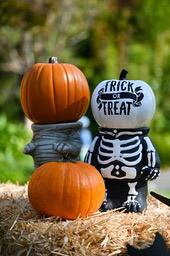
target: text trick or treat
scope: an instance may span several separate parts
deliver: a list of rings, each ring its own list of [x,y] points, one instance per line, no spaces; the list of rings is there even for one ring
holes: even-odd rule
[[[39,211],[39,212],[48,216],[58,216],[65,219],[74,219],[78,217],[85,217],[93,213],[98,210],[101,205],[104,198],[105,192],[105,187],[103,179],[99,172],[94,167],[89,164],[81,162],[72,163],[56,162],[52,162],[41,165],[33,174],[29,183],[28,190],[28,194],[30,202],[35,209]]]
[[[39,124],[58,123],[67,122],[71,122],[79,120],[85,113],[88,107],[90,96],[88,84],[86,79],[83,73],[75,66],[71,64],[62,63],[58,63],[56,57],[49,58],[49,63],[38,63],[33,65],[32,67],[24,76],[21,83],[21,104],[24,112],[27,117],[35,123]]]
[[[111,209],[122,207],[128,212],[140,212],[146,207],[147,203],[146,204],[148,185],[147,187],[148,180],[152,180],[157,178],[159,174],[160,162],[158,154],[148,136],[149,129],[148,124],[151,120],[155,111],[155,97],[151,88],[148,84],[143,81],[137,80],[126,80],[127,71],[122,70],[119,80],[105,80],[98,84],[93,93],[91,102],[92,110],[95,119],[99,126],[99,132],[94,139],[85,157],[85,161],[95,166],[100,172],[104,178],[106,189],[106,198],[102,205],[101,210],[105,211]]]

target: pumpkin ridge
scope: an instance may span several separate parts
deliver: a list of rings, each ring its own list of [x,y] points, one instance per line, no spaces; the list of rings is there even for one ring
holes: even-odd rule
[[[34,196],[34,194],[37,195],[37,192],[40,186],[41,177],[44,175],[44,172],[40,172],[38,168],[37,169],[33,174],[30,180],[29,185],[28,196],[31,202],[31,203],[33,206],[34,207],[37,205],[35,204],[39,205],[40,207],[38,207],[38,211],[39,209],[40,208],[42,207],[38,204],[37,204],[37,200]],[[36,184],[35,182],[36,179]]]
[[[68,177],[66,177],[67,171],[68,171],[69,174],[69,170],[68,170],[67,166],[65,166],[62,162],[63,174],[63,178],[64,176],[63,180],[62,189],[61,198],[61,202],[63,202],[65,194],[64,196],[64,194],[65,182]],[[67,170],[65,169],[67,168]]]
[[[76,96],[77,89],[77,85],[75,77],[77,76],[77,72],[76,74],[75,71],[73,69],[73,65],[69,64],[69,67],[68,65],[70,73],[72,74],[74,87],[72,85],[72,91],[74,88],[74,101],[78,98],[76,97],[77,95]],[[77,116],[77,113],[78,105],[77,108],[74,109],[74,116]]]
[[[82,110],[84,109],[83,106],[82,100],[84,93],[83,95],[84,91],[84,84],[82,84],[81,72],[80,74],[80,72],[82,71],[78,72],[77,73],[77,79],[76,83],[77,87],[80,91],[79,103],[77,103],[78,105],[78,109],[76,117],[77,115],[77,119],[80,119],[81,115],[82,117],[85,112]]]
[[[29,117],[29,114],[27,101],[25,95],[25,91],[27,91],[27,87],[26,80],[28,75],[27,75],[23,77],[21,83],[20,95],[22,107],[26,116]]]
[[[87,104],[85,105],[84,103],[82,109],[80,117],[81,116],[82,116],[84,112],[85,114],[88,108],[89,104],[88,94],[89,96],[90,98],[90,91],[89,87],[87,88],[88,92],[88,93],[86,91],[83,85],[82,87],[83,95],[85,95],[87,99]],[[84,74],[82,72],[81,74],[81,81],[83,79],[84,81],[85,79],[88,86],[88,82]]]
[[[26,95],[28,90],[27,89],[27,85],[26,81],[28,76],[28,72],[23,78],[21,84],[21,103],[24,102],[22,105],[24,110],[24,106],[23,106],[24,104],[26,108],[26,112],[25,110],[24,112],[27,117],[29,117],[28,102],[27,97],[24,96]],[[31,69],[32,71],[32,68]]]
[[[85,89],[84,91],[84,84],[83,87],[81,83],[82,79],[81,73],[78,73],[78,75],[80,83],[81,87],[80,85],[81,91],[81,95],[85,95],[87,93],[84,94]],[[81,107],[83,105],[81,104],[83,103],[79,104],[80,108],[78,119],[79,118],[83,115],[84,112],[85,114],[84,107],[85,106]]]
[[[39,74],[36,75],[36,79],[39,80],[40,75],[44,66],[44,64],[42,64],[38,66],[37,64],[38,69],[37,67],[38,71],[37,73]]]
[[[39,94],[39,93],[41,90],[40,91],[41,87],[41,83],[39,83],[39,77],[41,77],[41,73],[43,72],[44,68],[44,64],[43,64],[39,66],[38,70],[38,74],[36,78],[37,82],[36,80],[36,85],[38,83],[37,90],[38,96]],[[44,102],[40,103],[43,104],[44,104]]]
[[[35,64],[35,67],[37,67],[37,73],[39,74],[35,74],[34,81],[35,86],[37,86],[36,90],[37,94],[40,92],[41,84],[39,82],[39,77],[40,77],[42,72],[43,72],[44,65],[43,64],[39,65]],[[38,121],[37,118],[31,118],[31,120],[35,121],[33,122],[36,123]],[[27,108],[30,109],[30,112],[32,108],[31,107]],[[36,117],[36,115],[34,112],[34,116]],[[38,83],[38,87],[37,85]]]
[[[51,72],[52,80],[52,87],[53,101],[54,112],[57,117],[57,113],[56,100],[56,96],[55,98],[56,92],[55,94],[56,90],[55,92],[55,87],[54,72],[54,67],[53,69],[54,64],[52,64]]]
[[[69,78],[67,73],[67,69],[65,68],[64,64],[60,63],[62,64],[60,64],[62,68],[64,71],[66,78],[67,84],[66,88],[67,86],[67,91],[66,96],[67,94],[66,99],[67,99],[66,102],[66,106],[69,106]]]
[[[84,112],[85,114],[87,110],[89,105],[90,91],[88,84],[88,82],[84,74],[83,73],[82,71],[80,74],[79,72],[79,80],[81,81],[83,81],[81,80],[86,81],[87,87],[86,89],[83,84],[83,86],[81,86],[81,91],[83,96],[84,95],[82,98],[82,102],[83,101],[84,96],[87,101],[86,106],[84,105],[86,104],[83,104],[81,109],[80,110],[79,115],[79,119],[82,115],[83,117]]]
[[[75,184],[78,184],[76,191],[76,198],[75,200],[76,208],[73,213],[76,217],[76,218],[79,217],[80,202],[81,190],[80,192],[81,187],[80,180],[79,168],[78,170],[76,165],[76,169],[72,172],[75,172],[75,176],[76,180],[77,183]],[[73,164],[74,166],[74,163]]]
[[[29,117],[31,120],[34,120],[31,109],[30,96],[31,95],[30,90],[31,86],[29,86],[30,81],[29,79],[29,83],[26,83],[26,95],[28,95],[27,99],[26,100],[27,109]],[[33,72],[30,72],[33,70],[34,72],[34,68],[32,68],[29,72],[29,74]],[[30,75],[30,79],[31,78],[34,76]]]
[[[80,99],[79,103],[78,108],[79,111],[77,111],[78,115],[77,117],[78,119],[83,115],[81,114],[85,112],[82,111],[81,99],[83,94],[83,87],[85,86],[82,86],[81,81],[80,71],[79,73],[78,71],[77,77],[78,79],[76,80],[78,80],[76,84],[79,83],[80,84],[79,88],[80,90]]]
[[[92,186],[90,186],[90,197],[89,204],[87,208],[86,214],[85,215],[87,216],[90,210],[91,207],[92,197],[93,192],[92,194],[93,191],[92,190]],[[91,181],[89,177],[89,176],[86,171],[84,173],[86,176],[90,185],[91,185]]]

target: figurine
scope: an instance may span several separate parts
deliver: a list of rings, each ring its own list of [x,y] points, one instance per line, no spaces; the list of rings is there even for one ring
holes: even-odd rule
[[[160,162],[158,154],[148,136],[149,129],[147,125],[152,118],[155,111],[155,97],[151,88],[144,81],[136,80],[126,80],[127,70],[122,70],[119,80],[105,80],[98,84],[93,93],[91,103],[92,111],[95,119],[99,126],[99,133],[94,139],[85,157],[85,161],[95,166],[103,176],[106,188],[106,198],[102,205],[101,210],[106,211],[111,209],[123,207],[126,212],[142,212],[146,205],[147,194],[148,186],[147,187],[148,180],[152,180],[157,178],[159,174]]]
[[[75,122],[68,123],[50,124],[44,124],[42,125],[32,124],[33,138],[31,142],[26,145],[24,149],[24,153],[32,156],[34,160],[34,164],[35,168],[36,168],[47,162],[70,162],[68,161],[74,162],[79,161],[80,157],[79,156],[81,148],[80,131],[82,126],[81,122]]]

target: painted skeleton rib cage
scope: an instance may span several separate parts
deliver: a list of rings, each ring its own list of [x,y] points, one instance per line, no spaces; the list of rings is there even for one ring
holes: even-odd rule
[[[155,150],[149,138],[146,137],[148,130],[146,127],[137,131],[117,129],[110,129],[100,128],[99,132],[99,136],[96,137],[95,141],[95,145],[93,144],[89,151],[87,155],[87,161],[92,161],[93,163],[97,160],[92,160],[92,154],[93,150],[98,150],[97,161],[104,167],[100,170],[105,178],[114,178],[115,175],[119,179],[125,178],[130,179],[135,179],[136,175],[136,169],[132,167],[136,165],[141,161],[142,157],[142,150],[146,152],[147,156],[146,156],[149,166],[154,166],[156,161],[155,158]],[[121,162],[121,171],[122,172],[118,171],[120,165],[113,165],[113,162]],[[107,171],[105,174],[105,166],[107,169],[108,165],[110,171],[106,170]],[[116,169],[114,174],[113,170]],[[134,172],[131,171],[134,170]]]
[[[101,173],[104,179],[107,186],[117,187],[118,183],[121,187],[119,196],[121,199],[121,194],[127,191],[127,196],[120,203],[120,198],[119,201],[120,204],[115,205],[116,209],[122,206],[127,206],[127,204],[131,202],[135,202],[134,211],[139,211],[143,210],[146,206],[146,199],[139,197],[139,199],[137,198],[142,186],[143,192],[148,179],[152,179],[156,178],[159,172],[159,158],[155,149],[151,141],[147,135],[149,128],[134,129],[136,130],[128,129],[130,130],[122,129],[113,129],[99,128],[99,136],[95,137],[95,142],[89,150],[86,156],[86,161],[96,166],[96,167]],[[115,196],[115,189],[112,189],[107,196],[113,199]],[[144,195],[146,196],[147,190],[146,188]],[[149,170],[152,169],[152,172]],[[111,203],[108,204],[111,206]]]

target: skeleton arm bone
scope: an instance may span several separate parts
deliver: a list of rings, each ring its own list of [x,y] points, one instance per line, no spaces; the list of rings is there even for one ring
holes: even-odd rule
[[[147,180],[152,180],[157,178],[159,174],[160,165],[160,161],[159,156],[150,139],[148,138],[150,137],[144,137],[145,146],[144,144],[144,146],[147,158],[147,162],[145,166],[142,169],[142,174],[145,178]]]

